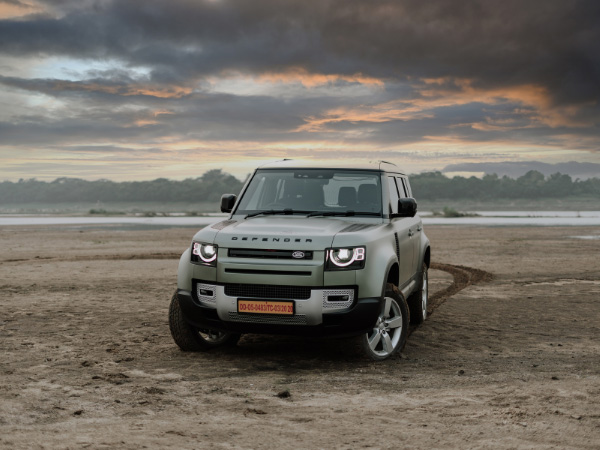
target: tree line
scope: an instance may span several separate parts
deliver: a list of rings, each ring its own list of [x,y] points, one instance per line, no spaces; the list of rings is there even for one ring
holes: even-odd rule
[[[51,182],[39,181],[35,179],[21,180],[17,182],[0,182],[0,204],[82,202],[195,202],[218,202],[223,193],[239,193],[244,183],[231,175],[223,172],[218,168],[205,173],[200,177],[178,181],[161,178],[150,181],[116,182],[108,180],[89,181],[76,178],[59,178]]]
[[[51,182],[39,181],[35,179],[21,180],[17,182],[0,182],[0,204],[79,202],[157,202],[218,202],[223,193],[239,193],[244,182],[216,168],[205,173],[200,177],[178,181],[161,178],[150,181],[118,182],[106,180],[89,181],[75,178],[59,178]],[[548,177],[537,171],[531,171],[516,179],[487,174],[482,178],[456,176],[452,178],[447,177],[440,172],[433,172],[411,175],[410,180],[414,195],[419,199],[440,199],[453,198],[487,200],[506,198],[556,198],[574,196],[600,197],[600,178],[593,178],[585,180],[572,180],[569,175],[557,173]]]
[[[430,172],[411,176],[410,181],[413,193],[418,199],[449,199],[454,198],[483,200],[528,198],[529,199],[570,197],[575,196],[595,197],[600,199],[600,178],[592,178],[585,180],[573,180],[569,175],[557,173],[546,177],[540,172],[532,170],[517,178],[511,178],[507,176],[500,177],[495,174],[488,174],[481,178],[456,176],[452,178],[447,177],[440,172]]]

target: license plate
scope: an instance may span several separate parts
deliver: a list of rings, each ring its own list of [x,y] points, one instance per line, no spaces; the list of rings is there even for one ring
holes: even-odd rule
[[[294,302],[279,301],[247,300],[238,300],[238,313],[278,315],[294,315]]]

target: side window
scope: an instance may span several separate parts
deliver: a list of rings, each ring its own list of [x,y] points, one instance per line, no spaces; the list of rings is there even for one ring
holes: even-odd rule
[[[396,177],[396,180],[400,197],[401,198],[405,198],[409,197],[408,192],[406,188],[406,186],[404,182],[404,178],[400,177]]]
[[[412,192],[408,178],[402,178],[402,181],[403,183],[408,197],[413,197]]]
[[[389,176],[388,179],[390,199],[390,213],[393,214],[398,212],[398,201],[399,197],[395,179],[393,176]]]

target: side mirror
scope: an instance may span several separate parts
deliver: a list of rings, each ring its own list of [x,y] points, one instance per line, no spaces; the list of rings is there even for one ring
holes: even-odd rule
[[[237,196],[233,194],[224,194],[221,198],[220,208],[221,212],[226,213],[230,213],[232,210],[237,198]]]
[[[417,201],[413,198],[400,198],[398,201],[398,214],[393,216],[400,217],[414,217],[417,211]]]

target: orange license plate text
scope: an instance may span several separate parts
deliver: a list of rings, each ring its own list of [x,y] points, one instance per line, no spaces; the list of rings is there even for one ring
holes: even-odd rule
[[[265,301],[243,300],[238,300],[238,313],[264,314],[285,315],[294,315],[294,304],[291,302]]]

